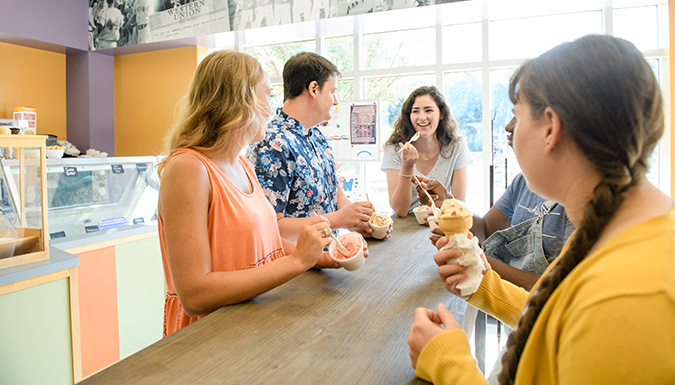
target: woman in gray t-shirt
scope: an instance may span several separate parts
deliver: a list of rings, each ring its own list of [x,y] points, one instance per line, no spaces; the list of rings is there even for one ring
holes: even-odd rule
[[[427,178],[439,180],[444,186],[449,186],[453,196],[462,201],[466,200],[467,180],[467,166],[472,162],[466,140],[458,135],[458,126],[439,90],[433,86],[424,86],[414,90],[403,103],[400,114],[395,122],[392,134],[385,145],[381,169],[386,172],[390,206],[398,216],[405,216],[415,207],[419,205],[412,175],[421,175]],[[420,134],[418,139],[410,141],[416,133]]]

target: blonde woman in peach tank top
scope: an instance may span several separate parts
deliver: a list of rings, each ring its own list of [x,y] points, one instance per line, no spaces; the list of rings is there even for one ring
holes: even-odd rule
[[[239,155],[245,145],[262,139],[268,118],[272,110],[270,105],[271,83],[259,63],[249,55],[230,51],[218,51],[207,56],[197,67],[181,113],[166,140],[166,158],[158,165],[161,178],[159,205],[159,234],[167,287],[164,335],[170,334],[196,321],[219,307],[247,300],[278,286],[313,267],[338,267],[322,250],[330,243],[329,232],[330,223],[324,217],[315,217],[303,228],[296,244],[281,239],[274,211],[265,197],[249,164]]]

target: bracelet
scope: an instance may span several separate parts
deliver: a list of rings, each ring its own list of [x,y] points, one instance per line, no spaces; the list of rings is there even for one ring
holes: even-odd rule
[[[399,173],[400,178],[401,177],[408,178],[412,178],[412,175],[407,175]]]

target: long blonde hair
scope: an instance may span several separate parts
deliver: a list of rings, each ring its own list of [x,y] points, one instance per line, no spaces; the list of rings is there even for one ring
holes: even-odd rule
[[[204,58],[195,71],[188,92],[178,103],[182,103],[181,111],[164,141],[164,159],[157,165],[160,175],[167,159],[176,151],[183,148],[204,149],[222,148],[221,149],[242,148],[251,141],[265,124],[270,112],[257,98],[255,87],[264,77],[263,69],[257,60],[246,54],[233,51],[224,50],[214,52]]]

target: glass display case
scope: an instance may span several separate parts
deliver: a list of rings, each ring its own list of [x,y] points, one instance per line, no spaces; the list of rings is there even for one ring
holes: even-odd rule
[[[45,142],[46,136],[28,135],[0,135],[0,152],[7,157],[9,153],[13,157],[14,173],[11,185],[5,177],[0,182],[0,191],[7,194],[13,183],[14,191],[10,205],[1,204],[0,211],[0,269],[49,259],[48,244],[48,223],[46,210],[43,210],[47,202],[46,195],[41,193],[46,187],[46,153]]]
[[[49,239],[61,238],[156,221],[159,181],[155,167],[156,157],[144,157],[81,158],[47,159],[46,170],[46,179]],[[19,202],[19,162],[15,159],[1,159],[0,192],[0,201],[3,211],[17,213],[16,208]],[[31,210],[34,201],[39,195],[39,185],[38,191],[28,188],[26,192],[26,222],[32,225],[40,222],[37,210]],[[8,215],[9,222],[18,223],[19,217]]]

